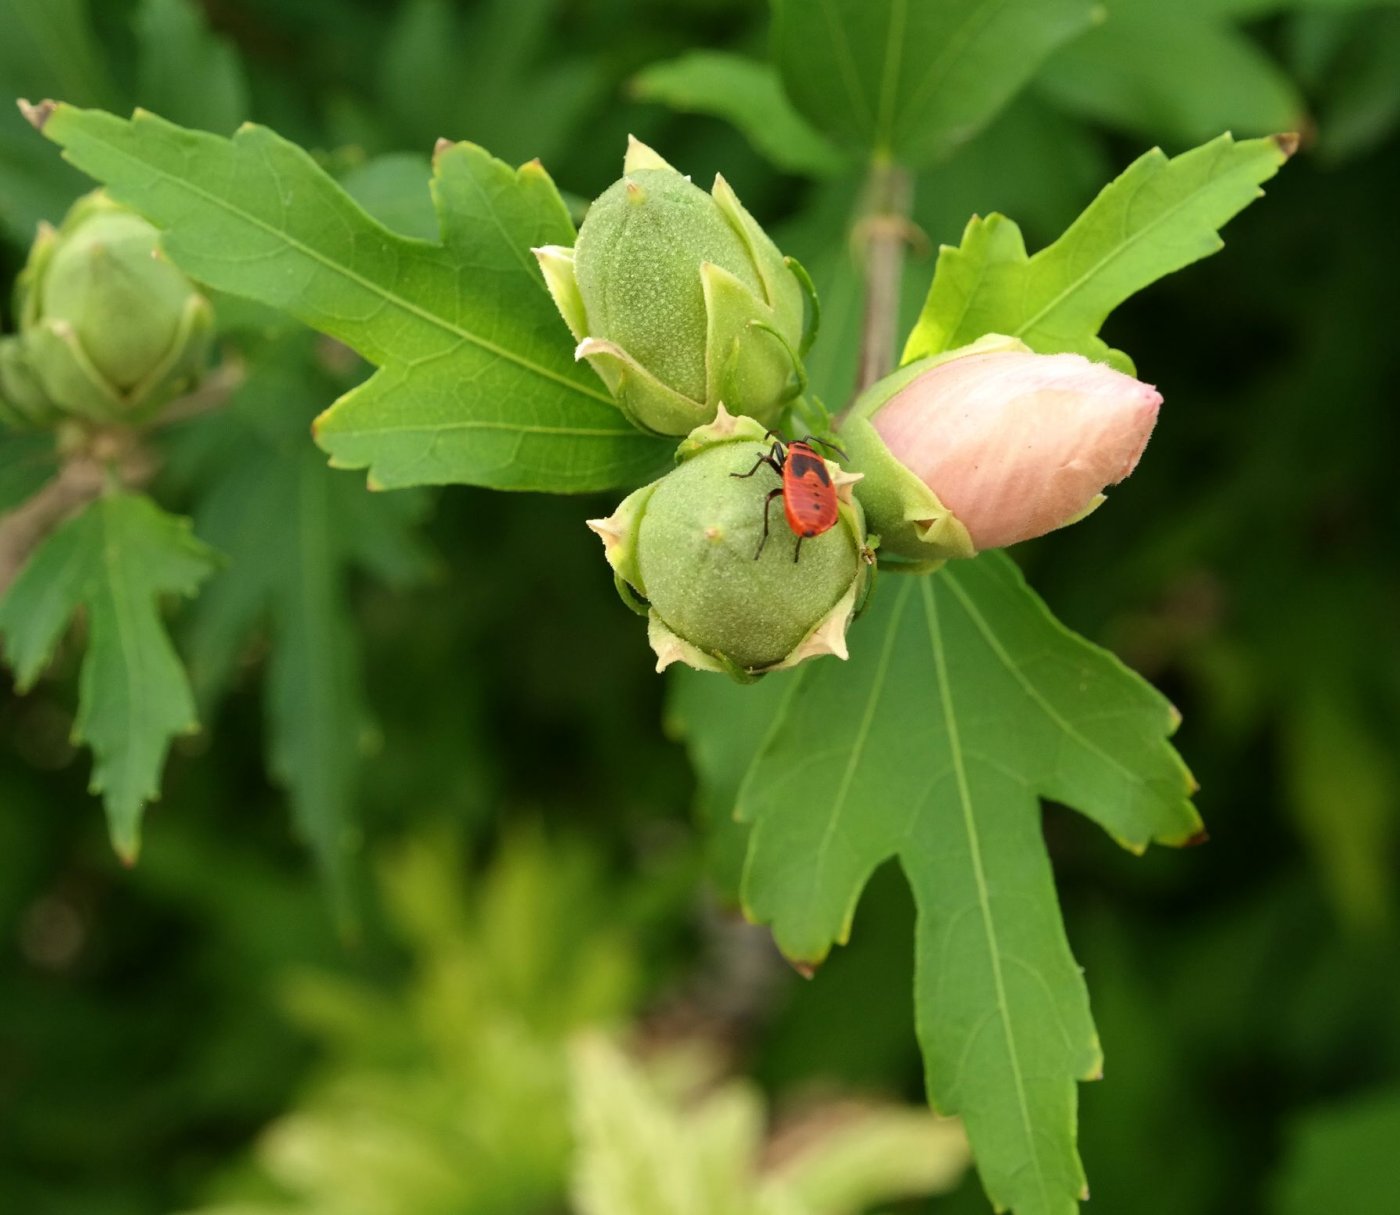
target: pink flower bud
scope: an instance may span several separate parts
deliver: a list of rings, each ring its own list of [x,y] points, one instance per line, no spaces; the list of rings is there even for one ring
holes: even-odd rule
[[[967,530],[977,550],[1000,547],[1047,533],[1078,519],[1099,504],[1101,491],[1132,473],[1151,434],[1162,398],[1155,388],[1077,354],[1043,354],[1010,350],[968,355],[938,364],[897,391],[870,418],[889,452],[924,483]]]

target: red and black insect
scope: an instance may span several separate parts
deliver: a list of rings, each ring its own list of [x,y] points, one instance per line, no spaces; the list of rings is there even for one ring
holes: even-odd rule
[[[782,484],[765,497],[763,535],[755,554],[755,561],[760,557],[769,537],[769,513],[773,499],[781,495],[788,524],[797,539],[793,561],[798,562],[802,540],[825,533],[836,524],[838,516],[837,494],[824,461],[811,446],[817,442],[846,460],[846,454],[833,444],[809,435],[802,439],[785,443],[776,437],[769,452],[759,455],[754,466],[746,473],[731,473],[732,477],[751,478],[761,466],[768,465],[780,477]]]

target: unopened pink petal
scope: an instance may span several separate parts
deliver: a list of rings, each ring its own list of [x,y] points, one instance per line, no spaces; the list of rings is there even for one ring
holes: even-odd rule
[[[965,356],[935,367],[891,398],[875,415],[872,422],[891,452],[924,481],[968,530],[977,549],[1000,547],[1049,532],[1081,515],[1103,489],[1131,474],[1151,434],[1162,398],[1153,387],[1078,355],[1008,351]]]

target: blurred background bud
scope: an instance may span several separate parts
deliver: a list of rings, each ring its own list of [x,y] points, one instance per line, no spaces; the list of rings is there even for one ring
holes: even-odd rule
[[[103,422],[144,420],[197,380],[210,343],[213,322],[210,306],[189,279],[160,253],[156,228],[97,191],[79,199],[58,229],[43,226],[16,285],[21,347],[8,357],[4,389],[7,401],[18,395],[32,404],[38,394],[55,411]]]

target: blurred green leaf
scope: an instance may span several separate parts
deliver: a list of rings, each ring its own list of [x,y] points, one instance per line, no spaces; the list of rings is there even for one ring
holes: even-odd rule
[[[1152,139],[1191,144],[1204,142],[1228,130],[1247,136],[1306,129],[1308,123],[1303,100],[1286,74],[1245,34],[1232,26],[1214,2],[1161,4],[1154,0],[1106,0],[1107,18],[1094,29],[1057,52],[1037,75],[1037,85],[1060,106],[1090,119]]]
[[[795,111],[783,90],[775,69],[771,65],[726,52],[694,51],[674,60],[652,64],[632,79],[632,93],[641,100],[658,102],[678,111],[700,113],[722,118],[736,127],[763,156],[780,169],[814,177],[839,175],[848,165],[848,158]]]
[[[410,0],[398,7],[381,53],[377,56],[379,109],[402,134],[397,143],[426,149],[439,137],[470,138],[508,159],[540,158],[550,160],[566,151],[588,108],[603,98],[605,78],[596,59],[561,50],[558,32],[560,0],[487,0],[462,11],[448,0]]]
[[[113,846],[129,862],[137,857],[141,809],[158,795],[160,773],[172,736],[196,729],[195,707],[186,676],[161,622],[157,598],[166,593],[190,596],[214,568],[214,553],[192,535],[188,521],[163,513],[147,497],[111,492],[55,531],[32,555],[0,604],[5,653],[22,688],[30,687],[47,664],[77,607],[86,606],[89,631],[73,737],[92,746],[95,761],[89,790],[103,794]]]
[[[135,16],[138,73],[137,100],[140,105],[184,125],[219,133],[229,132],[248,116],[247,84],[239,56],[232,45],[209,30],[200,7],[191,0],[143,0]]]
[[[1274,1215],[1312,1215],[1325,1211],[1364,1213],[1368,1215],[1397,1215],[1400,1211],[1400,1169],[1396,1169],[1396,1145],[1400,1143],[1400,1089],[1391,1088],[1371,1093],[1328,1108],[1312,1111],[1296,1119],[1291,1130],[1290,1142],[1275,1184]]]
[[[1170,160],[1157,149],[1143,155],[1101,193],[1057,241],[1028,258],[1018,226],[1000,214],[970,220],[959,248],[943,246],[924,308],[904,350],[903,362],[962,346],[991,331],[1012,334],[1040,352],[1074,351],[1131,370],[1131,361],[1096,337],[1110,311],[1151,282],[1223,248],[1217,229],[1263,193],[1258,185],[1273,176],[1292,148],[1280,138],[1238,142],[1223,136]]]
[[[12,510],[42,488],[58,472],[58,452],[52,435],[45,433],[21,433],[0,429],[0,512]]]
[[[329,882],[332,900],[343,916],[348,910],[346,858],[358,834],[353,814],[360,762],[369,728],[361,670],[361,646],[351,609],[349,583],[353,569],[364,568],[405,581],[424,575],[429,561],[410,525],[414,496],[369,494],[358,479],[328,469],[305,433],[308,420],[333,391],[311,362],[311,342],[299,337],[279,348],[260,349],[250,378],[234,398],[219,434],[218,468],[204,471],[194,522],[199,535],[229,557],[229,565],[207,587],[194,612],[188,647],[190,673],[198,699],[207,706],[224,690],[254,631],[267,624],[271,645],[266,676],[268,769],[289,794],[298,832],[313,849]]]
[[[968,1163],[966,1142],[958,1123],[905,1107],[849,1104],[813,1111],[810,1121],[778,1157],[778,1163],[764,1168],[764,1100],[756,1086],[736,1079],[714,1084],[714,1063],[693,1047],[678,1044],[644,1070],[599,1034],[581,1035],[571,1050],[571,1092],[577,1143],[571,1188],[577,1215],[709,1215],[855,1215],[878,1203],[945,1191],[960,1178]]]
[[[80,105],[116,105],[121,97],[109,73],[84,0],[0,0],[0,97],[5,99],[0,109],[0,224],[16,244],[26,245],[33,239],[37,223],[44,219],[57,224],[74,198],[87,187],[84,179],[43,150],[12,103],[14,98],[65,95]]]
[[[562,1194],[570,1144],[566,1041],[578,1028],[613,1023],[632,1009],[642,992],[644,919],[635,911],[637,887],[610,882],[597,849],[580,841],[553,842],[537,830],[519,829],[508,836],[490,866],[472,875],[460,843],[446,829],[411,841],[383,859],[380,885],[410,965],[401,981],[389,983],[302,970],[283,984],[290,1013],[322,1046],[324,1062],[295,1105],[258,1135],[256,1170],[202,1210],[204,1215],[306,1215],[407,1212],[417,1215],[502,1215],[552,1210]]]
[[[0,28],[6,35],[0,39],[0,80],[13,95],[34,97],[55,88],[80,105],[114,105],[121,95],[110,73],[86,0],[0,0]]]
[[[1392,12],[1300,13],[1290,29],[1290,41],[1298,70],[1309,79],[1315,96],[1317,152],[1321,158],[1334,163],[1367,152],[1376,147],[1400,125],[1400,13]]]
[[[1294,813],[1323,872],[1323,880],[1342,918],[1354,927],[1375,930],[1392,920],[1395,910],[1396,879],[1393,860],[1400,837],[1400,781],[1387,740],[1379,738],[1354,689],[1331,687],[1325,675],[1316,675],[1291,695],[1285,719],[1286,739],[1284,752]]]
[[[16,245],[26,245],[34,239],[37,225],[44,220],[57,225],[75,198],[90,187],[90,182],[54,156],[33,138],[32,131],[16,111],[13,115],[0,107],[0,226]]]
[[[697,812],[706,833],[707,872],[722,896],[737,904],[749,829],[734,819],[740,783],[770,720],[779,712],[789,690],[789,681],[780,673],[746,687],[677,665],[670,668],[665,715],[668,734],[684,741],[698,781]]]
[[[1075,1211],[1085,1182],[1075,1149],[1075,1081],[1097,1078],[1102,1063],[1081,973],[1065,941],[1041,831],[1038,797],[1077,807],[1134,852],[1154,841],[1183,844],[1199,831],[1189,774],[1167,741],[1178,720],[1168,703],[1121,664],[1056,623],[1005,557],[992,553],[881,589],[845,666],[826,662],[801,669],[741,787],[738,813],[753,825],[743,893],[749,915],[771,925],[787,956],[813,966],[848,936],[860,892],[877,865],[898,856],[920,909],[916,981],[917,1017],[932,1104],[964,1118],[984,1185],[996,1206],[1029,1215]]]
[[[773,56],[785,87],[797,109],[818,128],[858,152],[916,165],[939,158],[976,133],[1019,91],[1050,51],[1089,26],[1095,8],[1088,0],[952,0],[921,4],[903,0],[774,0]]]
[[[280,308],[358,351],[381,370],[318,418],[316,437],[337,467],[366,468],[379,488],[457,482],[507,489],[575,492],[634,484],[656,469],[668,447],[628,425],[592,372],[572,361],[569,335],[546,291],[529,248],[540,243],[571,243],[574,231],[553,184],[536,163],[514,171],[471,144],[444,145],[435,159],[434,189],[443,233],[442,245],[396,235],[366,215],[302,150],[263,127],[244,125],[232,141],[183,129],[143,113],[128,121],[59,104],[47,119],[43,133],[65,147],[65,157],[106,184],[112,194],[164,229],[163,245],[174,261],[202,283]]]

